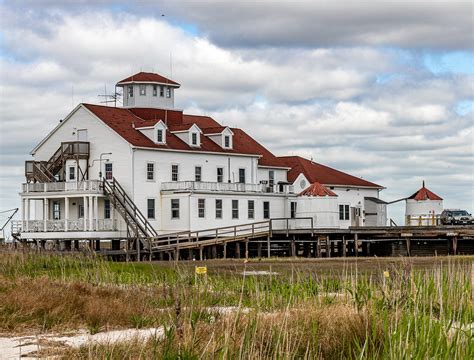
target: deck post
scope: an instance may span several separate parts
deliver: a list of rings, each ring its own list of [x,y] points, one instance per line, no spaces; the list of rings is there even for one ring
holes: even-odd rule
[[[321,258],[321,245],[320,238],[318,235],[316,246],[316,253],[318,258]]]
[[[452,243],[453,255],[457,255],[457,238],[455,235],[452,239]]]
[[[95,249],[96,251],[100,251],[101,250],[100,241],[101,240],[96,240],[95,243]]]
[[[74,240],[74,250],[77,250],[78,252],[79,248],[79,240]]]
[[[346,239],[344,235],[342,238],[342,256],[345,257],[346,257],[346,253],[347,249]]]
[[[358,257],[358,234],[356,234],[358,233],[354,234],[354,249],[355,257]]]
[[[235,257],[238,259],[240,259],[240,244],[239,242],[235,242]]]
[[[326,237],[326,256],[327,258],[331,258],[331,251],[332,251],[331,247],[331,243],[329,235],[327,236]]]
[[[245,259],[248,259],[249,257],[249,253],[248,246],[249,240],[247,240],[249,239],[245,240]]]
[[[290,256],[292,257],[296,257],[296,248],[294,235],[292,239],[290,242]]]
[[[203,261],[203,248],[201,245],[199,248],[199,260],[202,261]]]
[[[224,242],[223,247],[223,258],[226,259],[227,257],[227,244],[228,243]]]
[[[261,258],[262,256],[262,244],[263,243],[259,242],[257,244],[257,254],[258,258]]]
[[[267,238],[267,258],[270,258],[271,256],[271,248],[270,239],[270,235],[268,235]]]
[[[410,238],[408,237],[407,236],[405,240],[406,240],[407,256],[410,257],[411,255],[411,247]]]
[[[189,248],[191,249],[188,249],[188,260],[193,260],[193,249]]]
[[[216,245],[212,245],[211,249],[212,251],[212,258],[215,259],[217,258],[217,247]]]

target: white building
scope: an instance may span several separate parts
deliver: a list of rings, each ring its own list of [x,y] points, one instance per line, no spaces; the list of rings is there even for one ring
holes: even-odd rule
[[[174,107],[174,92],[181,85],[157,74],[141,72],[117,83],[123,90],[123,108],[86,104],[80,104],[43,139],[31,152],[34,160],[26,162],[25,171],[27,182],[23,184],[21,193],[22,205],[21,237],[29,239],[108,239],[127,236],[127,224],[137,222],[141,227],[141,232],[149,236],[180,231],[204,229],[255,222],[273,218],[312,217],[316,227],[346,228],[350,226],[363,226],[365,222],[364,201],[366,197],[378,198],[381,186],[299,157],[276,157],[241,129],[223,126],[210,117],[186,114]],[[314,183],[320,183],[315,194],[303,191]],[[321,197],[320,190],[329,191]]]
[[[439,221],[439,217],[443,210],[443,199],[425,187],[424,180],[422,186],[417,192],[416,192],[406,199],[406,225],[410,226],[433,225],[437,225]]]

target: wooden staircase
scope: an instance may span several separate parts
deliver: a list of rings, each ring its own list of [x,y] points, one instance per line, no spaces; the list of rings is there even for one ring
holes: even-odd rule
[[[61,145],[51,157],[48,161],[25,161],[25,175],[27,182],[40,182],[44,183],[49,182],[54,182],[58,181],[57,175],[59,174],[64,167],[66,160],[71,159],[75,159],[77,160],[84,159],[88,160],[90,151],[90,142],[72,141],[74,142],[62,142]],[[86,172],[82,174],[82,181],[87,177],[87,169]]]
[[[131,230],[135,237],[139,239],[145,249],[149,248],[149,242],[147,239],[159,236],[152,226],[123,188],[117,180],[114,178],[110,182],[105,179],[103,181],[103,192],[111,201],[111,203],[114,207],[119,212],[129,228]]]

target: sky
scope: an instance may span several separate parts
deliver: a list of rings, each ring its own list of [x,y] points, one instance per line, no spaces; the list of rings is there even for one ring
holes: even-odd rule
[[[379,197],[387,201],[407,197],[419,189],[423,180],[429,189],[444,198],[445,208],[462,208],[474,213],[474,8],[470,1],[261,1],[155,1],[151,2],[91,1],[0,1],[0,210],[18,207],[20,185],[24,180],[24,161],[32,157],[28,154],[44,136],[80,102],[100,103],[99,94],[111,91],[117,81],[139,71],[153,71],[172,78],[183,85],[176,93],[176,106],[188,113],[210,115],[224,125],[242,128],[277,155],[300,155],[385,186]],[[389,217],[403,223],[404,203],[389,205]]]

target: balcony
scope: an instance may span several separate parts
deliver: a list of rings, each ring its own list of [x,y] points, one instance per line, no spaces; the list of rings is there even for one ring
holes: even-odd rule
[[[179,181],[175,182],[165,182],[161,184],[161,191],[198,191],[221,192],[243,192],[266,193],[293,193],[293,185],[282,185],[284,186],[276,185],[270,186],[266,184],[256,184],[234,183],[205,182],[187,181]]]
[[[77,219],[75,220],[34,220],[12,221],[12,232],[15,228],[15,233],[26,232],[32,233],[45,232],[70,232],[93,231],[117,231],[117,219],[93,219],[91,228],[88,220],[84,225],[84,219]]]
[[[35,183],[26,183],[22,184],[22,192],[25,193],[61,192],[80,193],[102,193],[102,184],[100,180],[84,180],[86,181],[70,182],[57,182]]]

